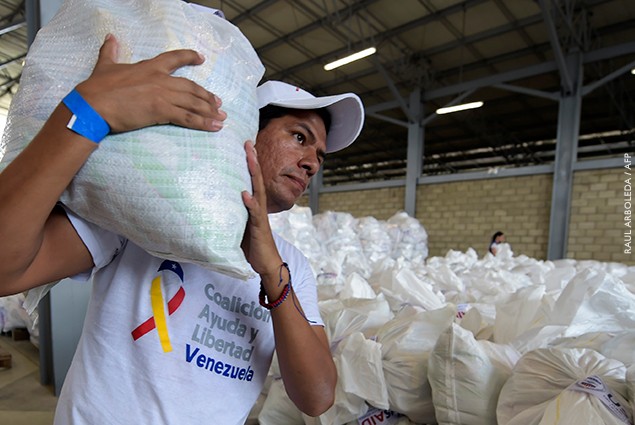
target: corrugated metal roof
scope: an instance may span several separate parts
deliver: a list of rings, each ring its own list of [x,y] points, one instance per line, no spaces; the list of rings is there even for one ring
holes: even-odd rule
[[[357,142],[345,150],[329,156],[324,171],[324,185],[405,177],[409,120],[425,121],[425,144],[422,161],[424,174],[440,174],[497,167],[513,167],[553,163],[559,105],[556,98],[567,87],[562,64],[575,52],[582,52],[584,84],[590,92],[583,97],[578,158],[603,158],[633,151],[635,120],[635,77],[626,69],[635,63],[635,2],[628,0],[398,0],[295,0],[196,0],[201,4],[222,9],[228,20],[237,25],[252,42],[267,69],[264,78],[287,80],[319,95],[348,91],[359,93],[367,109],[366,127]],[[0,0],[1,27],[5,29],[0,38],[1,87],[0,108],[6,108],[16,87],[27,42],[22,1]],[[323,70],[323,64],[369,46],[376,46],[378,54],[332,71]],[[457,101],[485,101],[481,109],[434,117],[435,109]],[[413,93],[421,93],[424,115],[409,118],[404,111]],[[608,80],[594,88],[593,82]]]

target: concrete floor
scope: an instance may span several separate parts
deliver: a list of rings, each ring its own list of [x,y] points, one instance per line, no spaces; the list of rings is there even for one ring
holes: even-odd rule
[[[44,386],[40,384],[39,369],[39,351],[29,340],[13,341],[12,336],[0,335],[0,347],[12,354],[12,368],[0,368],[0,425],[52,425],[55,407],[57,402],[52,386]]]

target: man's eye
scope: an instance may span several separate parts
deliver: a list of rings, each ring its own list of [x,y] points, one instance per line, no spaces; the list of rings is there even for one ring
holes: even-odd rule
[[[306,142],[306,137],[301,133],[295,133],[294,135],[296,139],[299,143],[304,143],[305,140]]]

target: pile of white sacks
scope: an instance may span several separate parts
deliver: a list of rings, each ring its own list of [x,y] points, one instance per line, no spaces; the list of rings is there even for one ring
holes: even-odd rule
[[[291,211],[271,216],[272,228],[299,248],[308,257],[317,277],[320,306],[339,376],[334,407],[316,419],[300,413],[286,396],[275,359],[269,374],[269,381],[248,421],[264,425],[415,424],[508,425],[559,424],[632,424],[635,398],[635,268],[623,264],[568,260],[545,261],[514,255],[505,244],[496,257],[488,254],[480,259],[472,248],[465,252],[449,251],[445,257],[427,258],[427,233],[418,221],[401,212],[384,222],[370,217],[355,219],[350,214],[330,212],[312,216],[310,209],[296,206]]]

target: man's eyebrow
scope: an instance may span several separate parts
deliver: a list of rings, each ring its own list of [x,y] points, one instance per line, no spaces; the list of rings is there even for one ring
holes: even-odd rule
[[[298,125],[304,129],[309,135],[310,138],[314,140],[317,138],[311,129],[306,123],[302,122],[301,121]]]

